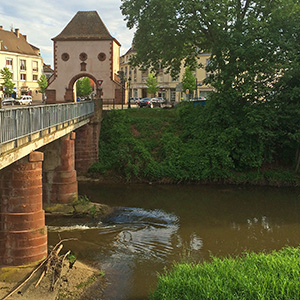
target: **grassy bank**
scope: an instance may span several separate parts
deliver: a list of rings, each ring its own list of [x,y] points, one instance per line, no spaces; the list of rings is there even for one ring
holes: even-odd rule
[[[276,129],[270,128],[268,123],[264,122],[260,111],[248,113],[239,120],[223,122],[222,115],[209,105],[204,107],[194,107],[190,105],[182,105],[175,109],[135,109],[120,111],[112,111],[106,114],[102,124],[99,147],[99,162],[93,165],[90,170],[91,177],[103,176],[108,179],[115,178],[126,181],[147,181],[163,183],[196,183],[211,182],[241,184],[284,185],[298,185],[299,175],[294,172],[292,164],[289,158],[292,152],[288,147],[283,151],[274,141],[274,133]]]
[[[175,265],[171,271],[159,276],[158,285],[157,289],[151,294],[150,300],[173,300],[177,299],[184,300],[199,299],[222,300],[232,300],[286,299],[300,299],[300,252],[299,248],[286,248],[278,252],[274,252],[270,254],[248,254],[242,257],[234,259],[230,258],[223,259],[213,258],[212,262],[200,264],[181,264]]]

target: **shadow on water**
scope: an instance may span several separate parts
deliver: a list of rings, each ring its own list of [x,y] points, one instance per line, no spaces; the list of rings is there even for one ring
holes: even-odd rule
[[[88,196],[92,201],[110,205],[114,207],[114,212],[101,221],[71,219],[67,221],[62,219],[50,219],[46,221],[49,228],[49,243],[54,244],[58,239],[58,233],[62,238],[77,237],[80,242],[69,242],[68,247],[73,250],[76,256],[81,260],[103,268],[110,283],[106,289],[104,300],[130,300],[147,299],[150,290],[155,288],[157,272],[163,272],[165,268],[170,268],[173,262],[184,261],[199,262],[210,259],[210,255],[222,256],[242,254],[245,250],[256,251],[270,251],[281,248],[286,245],[297,246],[300,241],[300,191],[296,189],[250,188],[187,186],[110,185],[90,184],[80,184],[80,194]]]

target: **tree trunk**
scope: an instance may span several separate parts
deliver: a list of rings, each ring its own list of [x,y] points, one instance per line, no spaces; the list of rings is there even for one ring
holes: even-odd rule
[[[300,168],[300,144],[298,144],[295,158],[296,165],[295,169],[296,173],[298,173]]]

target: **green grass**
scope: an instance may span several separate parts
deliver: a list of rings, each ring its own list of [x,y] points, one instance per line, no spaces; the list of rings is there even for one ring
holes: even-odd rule
[[[159,276],[157,289],[150,296],[149,300],[199,300],[203,299],[218,300],[276,300],[283,299],[290,300],[295,299],[300,299],[300,248],[284,248],[283,250],[269,254],[262,253],[258,254],[251,253],[237,258],[228,258],[220,259],[214,257],[211,262],[206,262],[202,264],[176,264],[171,271]]]

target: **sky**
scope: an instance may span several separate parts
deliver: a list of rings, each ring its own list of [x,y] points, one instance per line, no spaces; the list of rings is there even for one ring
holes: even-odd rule
[[[113,37],[117,39],[121,45],[121,56],[130,48],[132,42],[134,31],[128,29],[120,10],[121,0],[26,0],[13,0],[3,1],[0,5],[0,25],[2,25],[4,30],[9,30],[19,28],[21,34],[27,35],[27,41],[31,44],[39,48],[45,64],[50,64],[53,68],[53,42],[51,39],[55,37],[62,31],[75,15],[79,11],[97,11],[100,17]]]

